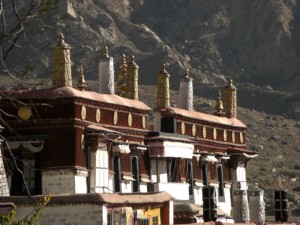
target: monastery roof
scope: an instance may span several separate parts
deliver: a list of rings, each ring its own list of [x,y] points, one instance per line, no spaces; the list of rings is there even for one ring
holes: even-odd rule
[[[152,204],[162,203],[175,199],[171,195],[165,192],[157,192],[155,193],[135,193],[137,194],[130,193],[126,194],[122,193],[104,193],[100,194],[98,193],[82,194],[60,195],[52,195],[50,201],[47,205],[56,204],[78,204],[82,203],[83,204],[87,203],[96,204],[120,205],[129,205]],[[0,196],[0,202],[12,202],[17,205],[22,204],[33,204],[33,200],[27,196]],[[38,202],[42,196],[33,196],[33,199]]]
[[[109,104],[113,104],[127,107],[134,108],[141,110],[149,111],[152,109],[144,103],[138,100],[134,100],[126,98],[121,97],[117,95],[109,94],[100,94],[95,92],[87,91],[81,91],[71,87],[62,87],[60,88],[54,88],[35,90],[17,90],[1,91],[0,94],[4,97],[9,96],[7,97],[12,97],[20,99],[49,99],[66,98],[70,98],[74,97],[87,99],[89,100],[96,101]]]
[[[237,127],[246,128],[246,125],[242,122],[236,118],[231,118],[215,116],[216,115],[207,114],[199,112],[182,109],[172,107],[168,107],[160,110],[163,114],[168,114],[179,115],[183,117],[190,118],[198,120],[200,120],[212,123],[224,125]]]

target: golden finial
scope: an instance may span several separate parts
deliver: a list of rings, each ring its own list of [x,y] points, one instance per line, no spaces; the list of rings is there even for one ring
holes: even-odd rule
[[[134,69],[138,69],[140,67],[136,64],[135,60],[135,56],[133,54],[131,57],[131,61],[128,65],[128,68]]]
[[[219,116],[223,116],[224,114],[224,110],[223,103],[221,99],[222,99],[221,96],[221,92],[219,88],[218,97],[216,101],[216,104],[215,108],[216,110],[215,115]]]
[[[70,47],[66,42],[65,44],[64,38],[65,40],[63,33],[60,33],[58,38],[58,42],[54,47],[62,49],[70,49]]]
[[[126,58],[125,54],[122,54],[121,57],[121,64],[124,65],[126,64]]]
[[[60,33],[59,35],[59,39],[58,43],[64,43],[64,37],[63,33]]]
[[[227,84],[226,88],[230,88],[231,89],[236,90],[236,88],[233,84],[233,80],[229,78],[227,80]]]
[[[158,78],[157,90],[156,107],[157,109],[169,107],[170,105],[170,101],[169,84],[169,80],[170,76],[166,70],[166,64],[163,64],[162,67],[161,71],[159,73],[157,78]]]
[[[189,70],[189,69],[186,69],[185,78],[189,78],[189,73],[190,75]]]
[[[133,54],[131,57],[131,63],[135,63],[135,56]]]
[[[165,62],[162,66],[162,68],[160,72],[160,74],[168,74],[168,72],[166,70],[166,65]]]
[[[123,97],[125,92],[126,78],[126,69],[127,67],[126,62],[126,58],[125,54],[121,54],[120,60],[119,67],[118,81],[116,89],[116,94]]]
[[[109,58],[109,54],[108,56],[109,51],[107,46],[104,46],[103,53],[103,58]]]
[[[87,86],[85,81],[83,69],[83,67],[81,64],[80,69],[78,83],[78,85],[77,86],[80,91],[84,91],[84,90]]]

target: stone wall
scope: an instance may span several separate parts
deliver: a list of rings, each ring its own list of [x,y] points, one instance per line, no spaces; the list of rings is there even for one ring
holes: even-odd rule
[[[86,179],[87,173],[85,173],[85,171],[78,172],[73,169],[64,169],[59,170],[52,170],[42,171],[42,190],[43,194],[51,193],[52,195],[61,194],[87,193],[87,186]]]
[[[47,225],[59,224],[62,225],[92,225],[107,224],[107,221],[103,221],[102,217],[105,215],[105,219],[107,217],[105,208],[101,205],[90,204],[74,204],[54,205],[46,206],[43,210],[42,214],[38,220],[40,224]],[[30,206],[26,205],[18,205],[16,209],[18,220],[23,218],[34,209]]]

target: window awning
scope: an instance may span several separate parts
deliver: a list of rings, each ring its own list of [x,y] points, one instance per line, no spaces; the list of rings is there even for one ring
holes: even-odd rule
[[[195,181],[194,185],[198,187],[204,186],[202,182]]]
[[[147,183],[151,183],[151,180],[147,177],[141,177],[140,181],[141,179],[141,182]]]
[[[10,149],[17,149],[21,147],[21,146],[26,149],[27,149],[32,152],[35,153],[39,152],[43,149],[44,145],[44,140],[38,140],[32,141],[34,140],[31,140],[27,141],[9,141],[7,142]]]
[[[215,156],[211,155],[205,155],[207,156],[203,156],[201,159],[202,161],[211,162],[218,162],[218,160]]]
[[[135,181],[135,180],[132,176],[124,175],[122,177],[123,180],[130,181]]]
[[[131,152],[128,144],[114,144],[112,148],[112,151],[116,153],[129,154]]]

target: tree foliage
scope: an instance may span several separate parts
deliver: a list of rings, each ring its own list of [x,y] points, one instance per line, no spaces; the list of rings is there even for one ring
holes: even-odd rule
[[[0,67],[3,72],[10,73],[5,63],[9,55],[14,48],[19,47],[18,42],[22,36],[26,41],[26,32],[25,28],[26,23],[33,23],[41,15],[56,7],[58,0],[0,0]]]
[[[49,193],[48,195],[47,195],[40,199],[40,202],[36,203],[36,205],[33,211],[24,218],[20,220],[16,218],[16,210],[14,209],[10,210],[7,214],[1,216],[0,219],[0,224],[3,225],[39,225],[38,219],[42,214],[43,210],[48,203],[49,203],[51,196]]]

